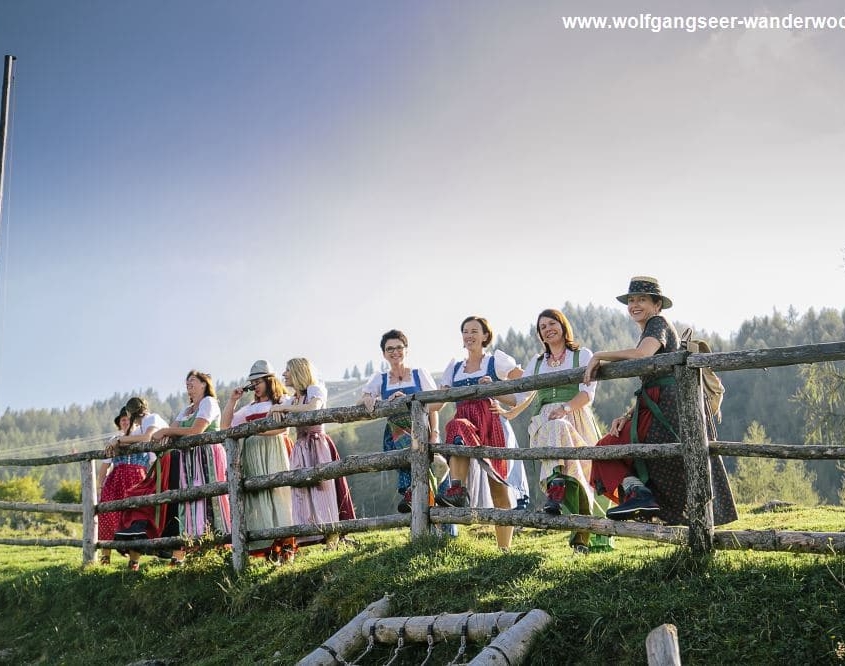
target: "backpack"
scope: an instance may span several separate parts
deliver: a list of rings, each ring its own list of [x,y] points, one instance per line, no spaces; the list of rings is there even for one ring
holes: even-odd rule
[[[721,406],[725,391],[724,385],[716,373],[709,367],[702,367],[701,371],[702,385],[706,406],[710,416],[717,423],[721,423]],[[705,340],[692,338],[693,331],[688,327],[681,336],[681,348],[693,353],[711,353],[711,348]]]

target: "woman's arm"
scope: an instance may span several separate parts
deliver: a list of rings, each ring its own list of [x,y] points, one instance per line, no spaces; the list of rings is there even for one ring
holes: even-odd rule
[[[104,481],[106,477],[111,464],[110,462],[102,462],[98,470],[96,484],[97,492],[98,497],[99,495]]]
[[[199,434],[205,431],[210,422],[206,419],[197,417],[191,426],[171,426],[157,430],[153,433],[152,438],[155,441],[159,441],[166,437],[178,437]]]
[[[221,421],[220,425],[221,429],[226,429],[230,427],[232,422],[236,407],[239,400],[242,396],[244,392],[243,387],[236,387],[233,391],[222,411],[221,416]]]
[[[632,360],[652,356],[659,351],[661,344],[656,338],[650,337],[645,337],[640,341],[639,345],[635,348],[613,351],[605,351],[595,352],[589,362],[585,367],[584,380],[584,384],[589,385],[595,378],[596,373],[602,362],[626,360]]]

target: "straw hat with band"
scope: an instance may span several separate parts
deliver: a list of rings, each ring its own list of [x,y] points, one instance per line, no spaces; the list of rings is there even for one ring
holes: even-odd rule
[[[661,288],[657,279],[649,276],[636,276],[631,278],[628,290],[628,293],[618,296],[617,300],[627,306],[629,296],[634,295],[650,295],[662,298],[662,309],[667,309],[672,307],[672,301],[666,296],[662,294]]]

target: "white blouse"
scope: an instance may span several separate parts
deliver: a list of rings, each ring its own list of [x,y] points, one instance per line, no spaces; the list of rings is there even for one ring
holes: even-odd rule
[[[564,357],[559,366],[553,367],[548,364],[548,360],[544,354],[538,370],[536,374],[543,374],[572,369],[574,368],[574,353],[571,349],[566,349]],[[579,367],[583,367],[587,365],[594,353],[587,348],[581,347],[579,350]],[[579,392],[584,392],[590,396],[590,403],[594,398],[596,389],[598,382],[593,382],[589,385],[582,383],[579,384]],[[526,375],[531,375],[535,374],[536,360],[536,355],[528,364],[526,371]]]
[[[216,421],[219,423],[221,415],[221,411],[218,400],[210,396],[206,396],[200,401],[196,411],[196,419],[204,419],[210,424]],[[188,416],[188,412],[191,406],[187,405],[176,417],[175,421],[184,421]]]
[[[362,390],[362,394],[370,394],[380,398],[383,378],[384,373],[379,372],[372,375],[372,376]],[[421,368],[416,368],[420,380],[421,390],[426,391],[437,390],[436,384],[428,371]],[[390,383],[389,372],[387,387],[390,391],[402,388],[415,386],[412,370],[408,379],[395,383]]]
[[[482,358],[480,368],[477,372],[465,373],[465,360],[459,362],[460,364],[453,376],[453,371],[457,361],[453,358],[447,366],[441,378],[441,386],[446,388],[451,387],[453,381],[459,381],[464,379],[482,377],[487,374],[487,370],[491,354],[487,351]],[[504,380],[513,369],[521,367],[514,358],[499,350],[495,350],[492,354],[494,361],[494,369],[498,378]]]

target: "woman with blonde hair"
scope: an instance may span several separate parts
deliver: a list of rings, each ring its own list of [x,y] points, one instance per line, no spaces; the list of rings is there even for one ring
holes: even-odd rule
[[[334,480],[321,481],[309,487],[291,488],[294,524],[317,525],[355,518],[354,508],[346,479],[341,477]],[[286,385],[295,393],[280,404],[271,406],[269,413],[299,413],[327,408],[327,389],[317,378],[316,370],[307,358],[292,358],[287,363],[283,376]],[[318,464],[340,459],[336,446],[326,433],[323,424],[296,427],[296,438],[291,455],[291,469],[309,468]],[[336,547],[339,535],[331,534],[324,537],[304,537],[297,540],[301,544],[324,541],[328,547]]]

